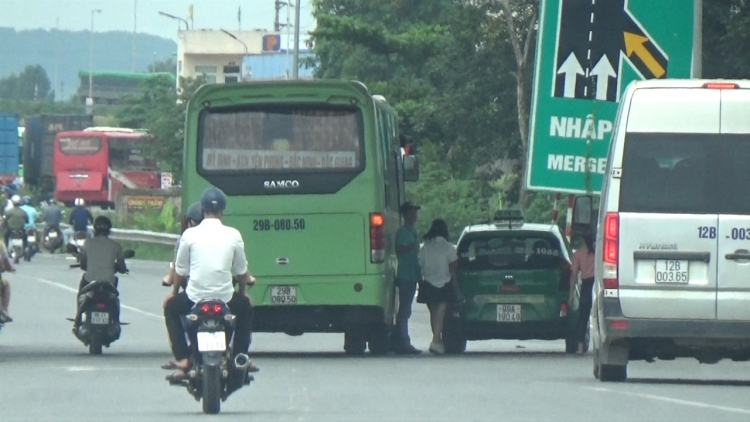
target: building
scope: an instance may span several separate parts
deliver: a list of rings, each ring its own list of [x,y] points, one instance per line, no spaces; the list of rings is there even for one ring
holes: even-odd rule
[[[122,97],[125,95],[138,93],[141,82],[147,80],[155,78],[167,78],[174,84],[175,76],[171,73],[137,73],[105,71],[95,71],[92,78],[93,86],[92,92],[93,98],[95,104],[118,104]],[[89,71],[81,71],[79,74],[79,86],[76,96],[81,103],[85,103],[89,93]]]
[[[265,79],[284,78],[287,71],[292,77],[292,54],[281,49],[281,37],[279,33],[263,30],[241,31],[229,31],[230,35],[220,30],[182,30],[178,31],[177,73],[179,77],[194,78],[204,74],[208,83],[231,83],[260,78]],[[312,78],[312,69],[305,69],[303,65],[298,72],[299,78]],[[300,50],[300,61],[311,53]]]

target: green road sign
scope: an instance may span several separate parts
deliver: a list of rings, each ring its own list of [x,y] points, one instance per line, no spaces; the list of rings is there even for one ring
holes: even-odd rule
[[[541,0],[539,28],[535,68],[527,173],[527,185],[530,190],[546,190],[575,193],[590,191],[600,193],[607,154],[619,98],[629,83],[635,80],[661,78],[690,78],[693,61],[694,0]]]

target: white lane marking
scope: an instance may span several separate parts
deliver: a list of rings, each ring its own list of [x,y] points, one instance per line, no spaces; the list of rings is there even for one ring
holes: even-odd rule
[[[66,370],[70,372],[77,372],[100,371],[153,371],[155,368],[135,367],[97,367],[75,366],[70,367],[58,367],[54,369],[61,369]]]
[[[41,282],[48,285],[72,292],[77,294],[78,290],[63,284],[42,278],[38,277],[34,277],[23,274],[15,274],[15,275]],[[124,309],[127,309],[140,314],[156,318],[163,319],[163,315],[159,315],[126,305],[121,302],[120,307]]]
[[[682,405],[710,409],[720,410],[730,412],[750,415],[750,410],[746,409],[723,406],[693,401],[678,399],[656,395],[623,391],[597,387],[583,387],[594,391],[610,393],[616,393],[653,400]]]

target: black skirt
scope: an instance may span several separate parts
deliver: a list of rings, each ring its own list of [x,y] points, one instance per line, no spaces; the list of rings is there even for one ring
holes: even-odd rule
[[[426,281],[424,281],[419,283],[419,291],[417,299],[418,303],[427,304],[450,303],[453,299],[453,293],[449,282],[442,287],[438,288]]]

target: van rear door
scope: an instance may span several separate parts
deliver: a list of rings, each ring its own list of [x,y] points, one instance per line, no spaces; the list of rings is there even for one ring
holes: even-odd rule
[[[627,119],[624,145],[619,153],[622,158],[619,200],[619,297],[623,315],[632,318],[691,319],[716,319],[718,214],[715,210],[716,192],[715,181],[716,152],[711,143],[720,129],[720,91],[703,89],[672,89],[638,89],[633,94]]]
[[[750,121],[750,89],[729,89],[721,91],[721,143],[722,151],[720,171],[717,175],[721,185],[723,208],[719,217],[717,297],[717,320],[750,320],[750,214],[750,185]]]

